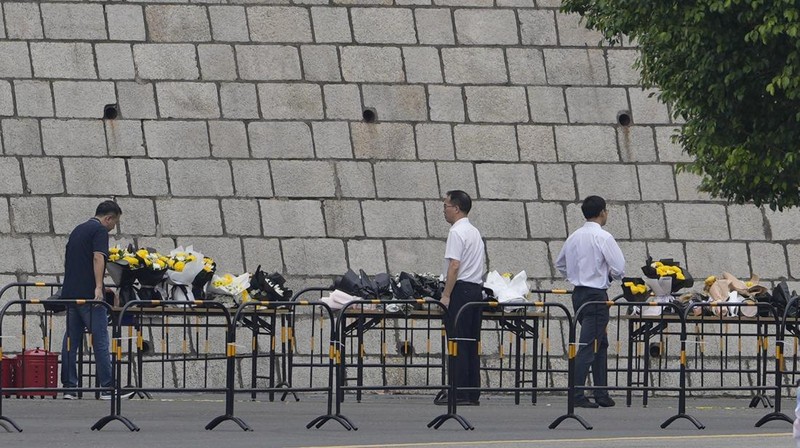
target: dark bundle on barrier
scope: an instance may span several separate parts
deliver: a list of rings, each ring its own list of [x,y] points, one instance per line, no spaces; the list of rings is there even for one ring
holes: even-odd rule
[[[785,313],[789,317],[800,317],[800,310],[798,309],[797,292],[793,290],[790,294],[789,288],[786,282],[782,281],[772,290],[771,303],[775,309],[778,317],[782,318]]]
[[[684,288],[689,288],[693,286],[694,280],[689,272],[680,267],[680,263],[670,258],[664,259],[654,262],[651,256],[646,259],[646,264],[641,269],[645,276],[652,279],[657,279],[667,277],[672,277],[671,292],[674,293]]]
[[[202,270],[197,274],[192,283],[192,290],[194,297],[198,300],[206,300],[205,287],[212,279],[216,270],[217,266],[215,261],[209,257],[205,257],[203,270]]]
[[[337,277],[334,281],[333,288],[354,296],[360,297],[369,300],[377,299],[382,300],[392,300],[393,295],[390,276],[386,273],[379,273],[372,277],[368,275],[361,269],[357,275],[353,270],[349,269],[343,276]]]
[[[628,277],[624,277],[622,280],[622,290],[624,299],[629,302],[642,302],[647,300],[650,292],[645,284],[644,280],[640,278]]]
[[[261,270],[261,266],[259,265],[251,278],[248,290],[250,297],[256,300],[277,302],[275,301],[288,301],[292,299],[293,291],[285,286],[286,280],[282,275],[276,272],[268,273]]]

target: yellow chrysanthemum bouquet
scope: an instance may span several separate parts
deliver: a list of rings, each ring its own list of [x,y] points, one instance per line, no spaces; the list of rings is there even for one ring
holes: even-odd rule
[[[120,304],[123,305],[132,300],[154,300],[161,299],[161,295],[155,287],[163,281],[167,266],[163,256],[151,248],[135,248],[132,244],[125,247],[115,245],[109,249],[107,268],[110,276],[119,289]]]
[[[168,295],[170,300],[179,301],[191,301],[195,300],[195,295],[192,287],[196,277],[205,269],[206,265],[205,258],[202,253],[194,251],[192,245],[185,248],[179,246],[171,251],[166,259],[168,268],[167,273],[167,281],[170,286]]]

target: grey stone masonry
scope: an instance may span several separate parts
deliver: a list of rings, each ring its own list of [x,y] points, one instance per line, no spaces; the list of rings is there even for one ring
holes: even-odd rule
[[[138,76],[145,79],[176,79],[191,80],[200,78],[196,58],[196,54],[194,46],[190,44],[135,44],[133,48],[134,60]]]
[[[168,160],[167,165],[171,192],[173,196],[191,196],[200,197],[207,196],[224,197],[233,195],[233,186],[229,161],[223,160]]]
[[[301,76],[300,61],[297,48],[289,46],[267,45],[237,45],[236,50],[239,72],[242,79],[249,80],[298,80]]]
[[[438,198],[439,196],[435,167],[433,162],[376,162],[374,168],[377,193],[379,198]]]
[[[255,6],[247,8],[247,14],[251,40],[255,42],[312,42],[312,35],[308,9],[296,7],[270,6]]]
[[[104,105],[113,104],[117,103],[114,88],[114,84],[109,82],[54,81],[53,88],[56,116],[66,118],[99,118],[103,117]]]
[[[293,236],[304,237],[325,236],[325,229],[321,202],[314,200],[263,200],[259,201],[264,235],[283,237]]]
[[[49,39],[71,39],[102,40],[107,38],[103,5],[95,3],[91,4],[45,3],[41,3],[40,7],[43,23],[45,37]]]
[[[202,6],[176,5],[149,5],[144,7],[150,40],[157,42],[203,42],[211,39],[211,33],[206,8]]]
[[[457,39],[459,44],[470,45],[514,45],[520,43],[517,31],[517,20],[513,10],[505,9],[494,11],[488,11],[476,9],[461,9],[454,12]]]
[[[412,44],[417,42],[414,25],[412,10],[403,8],[352,8],[350,11],[353,28],[354,42],[365,44],[378,43]]]
[[[144,121],[144,128],[145,138],[147,143],[148,155],[152,157],[185,157],[189,158],[206,157],[210,155],[207,128],[205,122],[187,121]]]

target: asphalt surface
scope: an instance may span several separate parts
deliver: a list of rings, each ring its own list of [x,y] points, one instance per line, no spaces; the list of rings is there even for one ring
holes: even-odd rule
[[[237,396],[234,414],[247,422],[255,431],[245,432],[232,422],[224,422],[212,431],[204,430],[205,425],[225,410],[223,396],[211,394],[158,394],[148,400],[140,399],[124,400],[121,412],[142,429],[132,433],[119,422],[112,422],[99,432],[89,428],[109,411],[109,403],[86,398],[75,401],[56,399],[3,399],[3,415],[12,418],[24,431],[20,433],[0,430],[0,446],[53,447],[224,447],[506,447],[517,448],[540,447],[580,448],[587,447],[716,447],[733,448],[759,446],[795,447],[788,422],[770,422],[759,428],[754,427],[755,422],[772,410],[764,407],[749,408],[749,398],[689,398],[686,411],[705,425],[706,429],[698,430],[687,420],[678,420],[666,429],[660,429],[660,424],[677,412],[677,400],[673,398],[652,398],[647,408],[642,408],[640,400],[627,408],[618,396],[616,408],[578,409],[578,413],[595,428],[587,431],[574,420],[567,420],[554,430],[547,427],[566,410],[564,397],[543,396],[535,406],[527,400],[517,406],[509,396],[484,396],[479,407],[461,407],[458,412],[476,427],[468,432],[454,421],[448,421],[437,430],[427,428],[428,422],[447,409],[432,404],[432,396],[408,395],[367,395],[359,404],[349,395],[341,411],[356,424],[358,431],[348,431],[335,422],[329,422],[320,429],[306,429],[305,425],[326,410],[323,395],[302,395],[301,401],[269,402],[266,395],[260,395],[257,401],[250,401],[246,395]],[[784,403],[784,412],[793,419],[794,398]]]

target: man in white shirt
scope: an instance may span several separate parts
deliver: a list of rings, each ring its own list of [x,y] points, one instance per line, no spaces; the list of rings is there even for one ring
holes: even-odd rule
[[[483,278],[485,271],[485,254],[484,245],[480,232],[469,221],[467,216],[472,206],[469,194],[459,190],[448,191],[443,203],[445,220],[451,225],[447,239],[443,272],[445,281],[441,302],[448,307],[446,326],[449,337],[458,336],[457,355],[451,364],[453,381],[456,387],[480,388],[480,361],[478,351],[478,343],[480,335],[482,307],[472,307],[463,312],[456,328],[455,319],[462,307],[468,303],[481,301]],[[458,405],[479,405],[480,389],[460,392],[456,398]],[[436,404],[446,404],[446,399],[439,399]]]
[[[586,302],[604,302],[608,300],[607,292],[611,279],[621,279],[624,274],[625,261],[622,252],[611,234],[602,229],[608,218],[605,200],[598,196],[589,196],[583,202],[581,208],[587,222],[579,229],[572,233],[566,241],[556,261],[557,270],[574,286],[572,300],[575,312]],[[607,386],[607,353],[608,343],[606,328],[609,321],[609,307],[604,304],[593,304],[584,308],[577,317],[581,325],[578,351],[575,361],[575,384],[578,388],[584,386],[590,365],[594,386],[600,387]],[[614,401],[610,397],[607,390],[595,389],[593,394],[595,399],[594,403],[587,399],[582,388],[571,391],[575,400],[575,406],[591,408],[614,406]]]

